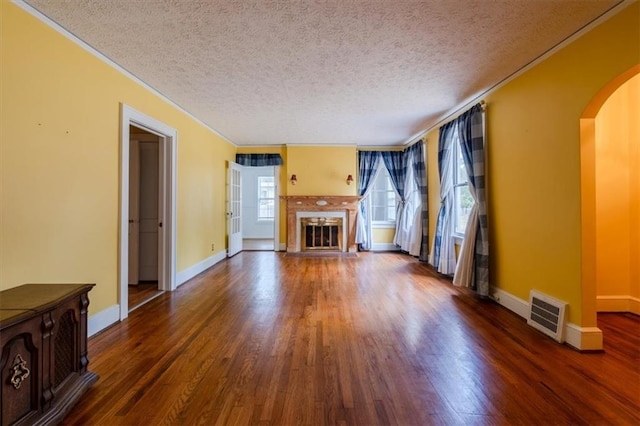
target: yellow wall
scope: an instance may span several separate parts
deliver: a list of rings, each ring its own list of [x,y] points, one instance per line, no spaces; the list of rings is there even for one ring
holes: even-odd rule
[[[427,181],[428,193],[428,215],[429,237],[429,253],[431,253],[435,236],[438,213],[441,205],[440,198],[440,185],[438,167],[438,147],[439,129],[434,129],[425,136],[426,144],[425,149],[426,153]]]
[[[579,118],[590,100],[607,82],[640,62],[640,5],[636,2],[547,59],[487,96],[488,166],[488,204],[491,260],[490,267],[490,284],[527,301],[530,289],[538,289],[569,303],[568,320],[578,325],[593,326],[582,322],[581,275],[580,156]],[[430,224],[434,227],[439,205],[439,186],[437,182],[437,145],[438,133],[435,129],[427,135],[428,150]]]
[[[640,216],[638,208],[640,197],[640,75],[636,75],[612,94],[602,107],[596,117],[596,291],[598,296],[632,296],[637,298],[640,294]]]
[[[294,146],[253,146],[237,148],[237,153],[279,153],[283,158],[284,164],[281,169],[280,184],[280,195],[357,195],[356,175],[357,171],[357,152],[356,147],[334,146],[312,146],[308,147]],[[395,229],[373,229],[372,239],[374,243],[392,243],[395,233]],[[283,200],[280,205],[280,242],[286,242],[286,205]],[[346,176],[351,173],[355,182],[350,186],[346,184]],[[297,174],[298,182],[295,186],[290,183],[291,174]],[[391,150],[399,148],[384,148]]]
[[[381,244],[385,243],[392,244],[395,236],[395,228],[372,228],[372,243],[376,244]]]
[[[287,180],[295,173],[298,181],[296,186],[287,181],[287,195],[357,195],[356,181],[350,185],[346,185],[346,178],[350,173],[356,180],[357,160],[356,146],[286,146],[287,161],[285,165]]]
[[[92,315],[117,303],[119,187],[119,107],[124,103],[178,130],[177,168],[177,271],[183,270],[210,256],[212,242],[218,251],[225,248],[225,162],[234,158],[235,147],[8,1],[1,0],[1,11],[1,154],[0,290],[31,282],[90,282],[98,284],[90,294]]]

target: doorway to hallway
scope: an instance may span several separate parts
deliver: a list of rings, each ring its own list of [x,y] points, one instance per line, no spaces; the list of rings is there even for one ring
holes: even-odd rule
[[[145,280],[139,276],[142,270],[145,275],[149,270],[157,272],[156,283],[150,282],[158,287],[155,291],[173,291],[176,287],[176,155],[177,130],[126,105],[121,104],[120,149],[120,195],[118,283],[120,320],[127,318],[130,310],[129,296],[130,266],[138,269],[138,282]],[[157,193],[157,201],[144,201],[143,204],[156,207],[148,210],[157,211],[157,217],[143,217],[155,226],[153,231],[130,211],[130,204],[140,202],[140,196],[130,196],[130,179],[137,179],[130,166],[131,154],[139,151],[131,149],[131,130],[132,126],[154,136],[154,140],[142,142],[153,142],[147,153],[141,154],[145,162],[155,164],[149,167],[150,187],[158,186],[150,192]],[[132,234],[138,245],[146,245],[149,239],[154,243],[143,249],[142,256],[148,257],[143,261],[133,261],[136,255],[141,256],[140,249],[134,249],[135,241],[130,245]],[[141,235],[140,230],[132,229],[137,227],[147,229],[151,236]],[[133,252],[133,259],[128,255]],[[157,162],[155,152],[157,146]]]
[[[129,307],[130,312],[163,293],[159,285],[159,258],[161,254],[159,245],[160,213],[160,173],[162,169],[159,152],[160,144],[160,137],[139,127],[129,126],[129,238],[129,276],[128,285]]]

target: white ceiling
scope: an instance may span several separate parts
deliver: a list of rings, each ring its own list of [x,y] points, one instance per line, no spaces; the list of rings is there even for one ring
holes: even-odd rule
[[[356,144],[362,146],[399,146],[433,125],[449,111],[490,88],[622,1],[616,0],[191,0],[27,0],[26,2],[237,145],[304,144]]]

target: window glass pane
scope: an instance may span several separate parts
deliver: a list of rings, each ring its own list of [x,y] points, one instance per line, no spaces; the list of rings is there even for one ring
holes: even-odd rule
[[[260,176],[258,179],[258,219],[274,219],[275,203],[275,186],[274,177]]]
[[[469,190],[468,185],[454,187],[455,213],[455,233],[464,234],[466,229],[466,226],[470,212],[474,202]]]
[[[382,168],[373,184],[372,192],[370,196],[371,204],[371,217],[373,222],[395,222],[396,208],[397,204],[396,197],[389,174],[386,168]]]
[[[384,192],[378,191],[375,187],[371,194],[372,198],[372,203],[375,207],[376,206],[384,205]]]
[[[394,206],[389,206],[391,207],[387,207],[387,220],[390,221],[395,221],[396,219],[396,207]]]
[[[375,206],[373,207],[373,211],[372,220],[375,221],[384,221],[385,219],[385,210],[384,206]]]
[[[274,217],[274,200],[260,200],[259,203],[259,218],[263,219],[272,218]]]
[[[466,168],[462,154],[462,150],[458,144],[456,144],[457,148],[456,163],[456,170],[457,174],[455,183],[466,183],[468,179],[467,174]]]

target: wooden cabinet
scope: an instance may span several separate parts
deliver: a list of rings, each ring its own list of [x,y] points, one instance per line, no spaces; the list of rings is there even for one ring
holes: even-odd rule
[[[1,425],[57,424],[99,376],[87,370],[87,309],[89,304],[88,293],[95,284],[28,284],[0,292],[0,331]]]

